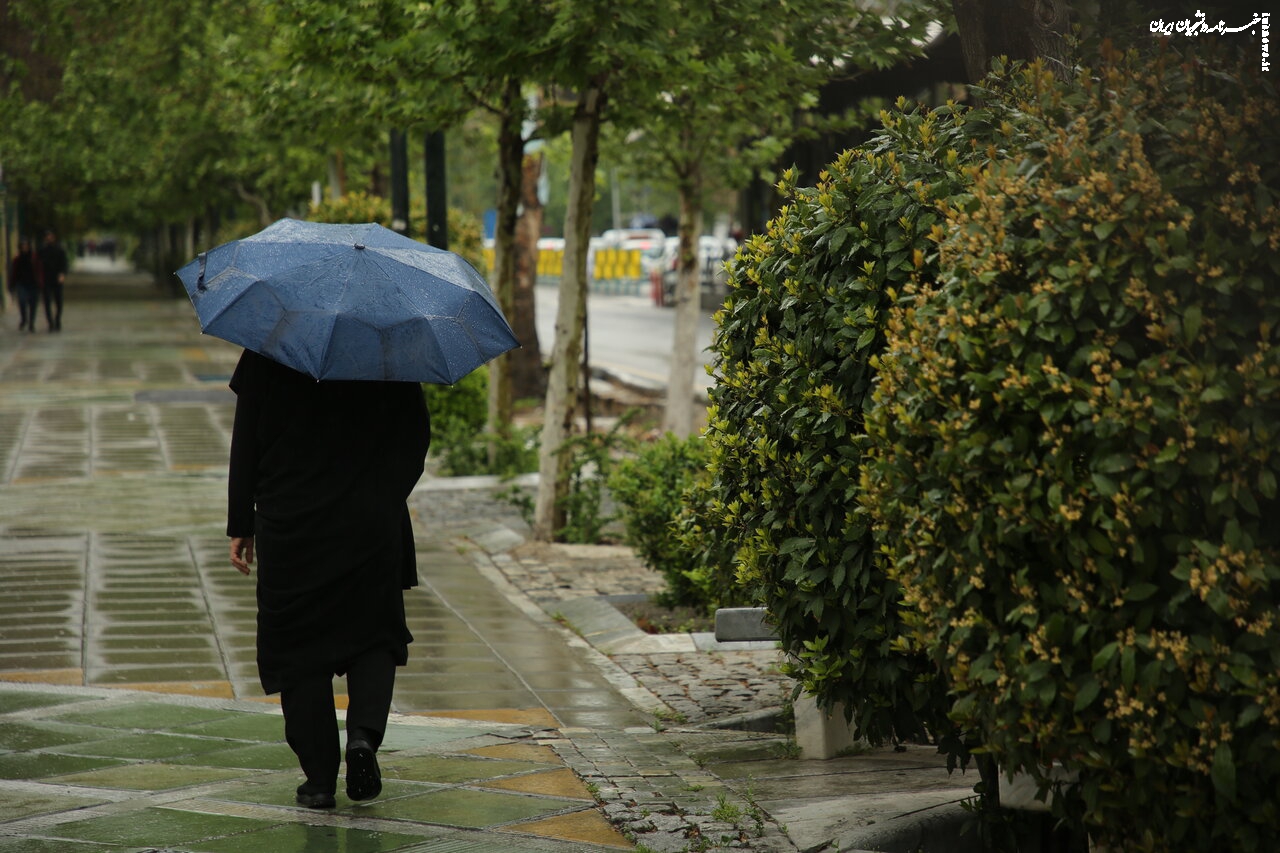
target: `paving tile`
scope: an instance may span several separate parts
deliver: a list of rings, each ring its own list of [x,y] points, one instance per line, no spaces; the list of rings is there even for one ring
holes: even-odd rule
[[[0,822],[64,811],[69,811],[84,808],[102,803],[104,800],[90,796],[76,796],[45,791],[20,791],[7,791],[0,799]],[[0,850],[7,849],[0,845]]]
[[[19,838],[0,838],[0,853],[101,853],[105,849],[95,842],[86,842],[66,840],[53,840],[24,837]]]
[[[346,853],[388,853],[421,842],[423,836],[334,826],[316,826],[304,824],[289,824],[256,831],[235,837],[187,844],[192,853],[317,853],[321,851],[342,851]]]
[[[239,817],[190,812],[167,808],[150,808],[125,814],[97,817],[57,825],[39,831],[37,835],[112,844],[153,847],[181,845],[191,850],[190,843],[269,827],[271,823]]]
[[[235,698],[230,682],[222,680],[193,680],[189,681],[127,682],[112,685],[118,688],[145,692],[174,694],[228,699]]]
[[[98,637],[145,637],[194,635],[204,637],[209,635],[210,628],[209,624],[195,623],[134,623],[98,621],[94,613],[91,623],[88,627],[87,636],[91,638]]]
[[[0,754],[0,779],[39,779],[94,770],[98,768],[110,768],[124,763],[116,759],[60,755],[41,753],[21,752],[19,753]]]
[[[467,754],[493,758],[535,762],[541,764],[559,765],[563,763],[554,750],[545,745],[526,743],[502,743],[466,750]]]
[[[82,722],[87,725],[106,726],[116,729],[148,729],[157,730],[212,721],[233,719],[235,713],[217,708],[209,708],[179,704],[162,704],[154,702],[130,702],[122,704],[114,703],[81,707],[55,714],[53,719],[63,722]]]
[[[225,749],[228,742],[209,738],[202,738],[161,733],[144,733],[113,737],[106,740],[81,741],[47,747],[48,752],[61,754],[121,758],[140,760],[174,759],[183,756],[199,755]],[[96,729],[95,737],[100,738],[104,733],[102,729]]]
[[[245,804],[301,808],[296,805],[296,788],[303,781],[300,772],[282,773],[256,778],[246,778],[239,783],[227,787],[216,795],[211,795],[205,798]],[[380,805],[398,798],[419,795],[443,787],[429,783],[405,782],[392,779],[384,779],[382,794],[376,800],[354,803],[346,799],[341,777],[339,781],[336,799],[339,811],[348,812],[356,810],[363,816],[380,816],[379,809]]]
[[[647,726],[653,717],[637,710],[626,708],[608,710],[584,710],[570,709],[557,711],[556,715],[564,726],[596,729],[615,730],[638,726]]]
[[[225,671],[221,665],[213,664],[200,665],[196,664],[168,666],[106,666],[86,667],[86,684],[100,686],[122,685],[139,682],[179,681],[200,681],[217,680],[224,677]]]
[[[381,748],[381,752],[391,752],[405,750],[414,750],[452,741],[486,731],[486,728],[477,727],[473,729],[461,726],[431,726],[399,725],[392,723],[387,728]]]
[[[176,765],[199,765],[203,767],[216,767],[273,770],[283,770],[297,768],[297,759],[289,746],[282,744],[261,744],[249,746],[241,746],[202,753],[171,761]]]
[[[586,810],[530,822],[521,823],[506,827],[510,831],[515,831],[597,845],[622,849],[633,849],[634,845],[624,836],[615,829],[603,815],[593,810]]]
[[[0,749],[14,751],[35,750],[96,740],[102,737],[103,730],[92,726],[70,725],[33,720],[29,721],[0,721]]]
[[[387,804],[381,814],[399,819],[462,827],[482,828],[496,826],[530,819],[555,812],[581,808],[583,804],[574,801],[457,788],[393,801]]]
[[[267,742],[282,742],[284,738],[284,724],[282,716],[267,714],[256,714],[240,713],[233,717],[229,716],[210,722],[202,722],[175,727],[171,730],[176,733],[199,735],[206,737],[212,737]]]
[[[440,710],[429,712],[422,712],[424,716],[435,716],[448,718],[495,722],[546,728],[554,728],[560,726],[560,721],[543,707],[528,708],[467,709],[453,710]]]
[[[83,670],[77,666],[64,666],[59,668],[45,669],[7,669],[0,672],[0,683],[9,683],[83,686]],[[76,701],[70,697],[67,697],[67,702]],[[79,697],[84,700],[97,697]]]
[[[383,776],[387,778],[445,784],[468,782],[477,782],[546,768],[532,762],[435,755],[431,756],[411,757],[391,754],[380,758]]]
[[[483,787],[565,798],[593,801],[592,795],[574,772],[566,768],[551,770],[545,770],[504,779],[499,779],[475,783]]]
[[[196,766],[145,763],[141,764],[121,764],[98,770],[58,775],[57,781],[62,784],[147,791],[157,791],[228,780],[244,776],[252,771]],[[50,761],[69,757],[42,754],[29,756],[39,759],[41,770]],[[91,759],[78,759],[87,762]],[[5,756],[0,756],[1,763]]]

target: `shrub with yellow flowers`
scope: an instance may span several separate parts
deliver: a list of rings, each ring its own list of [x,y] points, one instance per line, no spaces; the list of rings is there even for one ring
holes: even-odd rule
[[[1055,767],[1074,773],[1074,783],[1057,785],[1052,808],[1116,850],[1269,850],[1280,828],[1280,212],[1280,98],[1255,59],[1213,54],[1206,40],[1148,55],[1103,53],[1095,67],[1063,82],[1038,65],[991,83],[983,98],[1017,113],[1007,130],[1018,139],[975,171],[969,185],[945,200],[945,219],[934,231],[938,264],[895,286],[872,404],[858,490],[893,579],[900,585],[910,641],[924,647],[949,683],[953,720],[975,732],[1005,770],[1030,772],[1049,792]],[[777,325],[764,324],[761,342],[768,352]],[[846,323],[836,317],[822,331],[838,335]]]
[[[842,154],[810,189],[797,187],[794,173],[786,174],[779,189],[789,198],[766,232],[751,237],[731,266],[728,298],[717,319],[715,378],[707,433],[710,474],[689,497],[698,519],[685,543],[691,549],[729,555],[737,576],[767,608],[789,658],[788,671],[824,706],[842,703],[860,735],[874,742],[952,738],[952,727],[945,717],[945,685],[933,677],[936,668],[901,626],[901,592],[884,571],[867,517],[858,507],[859,438],[875,375],[868,360],[884,345],[883,322],[893,293],[923,271],[936,271],[937,248],[927,238],[943,221],[938,204],[968,184],[965,167],[987,159],[986,145],[976,143],[988,118],[954,106],[928,111],[901,104],[883,115],[883,126],[872,142]]]

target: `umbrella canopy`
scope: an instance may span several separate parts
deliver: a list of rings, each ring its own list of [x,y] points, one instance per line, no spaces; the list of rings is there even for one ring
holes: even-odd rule
[[[239,345],[319,379],[392,380],[449,384],[519,344],[483,277],[459,255],[417,242],[376,224],[328,224],[282,219],[255,235],[224,244],[200,255],[177,272],[188,292],[204,332]]]

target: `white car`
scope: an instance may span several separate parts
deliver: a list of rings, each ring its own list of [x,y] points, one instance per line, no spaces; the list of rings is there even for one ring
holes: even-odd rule
[[[698,250],[700,285],[703,301],[719,301],[723,299],[727,276],[724,263],[733,258],[739,245],[733,238],[705,234],[700,237]],[[661,300],[659,304],[673,305],[678,275],[678,239],[671,238],[677,242],[661,271]]]

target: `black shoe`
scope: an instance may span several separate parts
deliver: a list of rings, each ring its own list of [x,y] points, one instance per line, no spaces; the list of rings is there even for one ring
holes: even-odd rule
[[[382,789],[381,777],[375,751],[368,741],[360,739],[349,740],[345,754],[347,766],[346,781],[346,794],[353,801],[368,800],[377,797]]]
[[[312,788],[310,783],[305,783],[296,789],[296,801],[298,805],[313,809],[328,809],[335,808],[336,804],[334,792]]]

